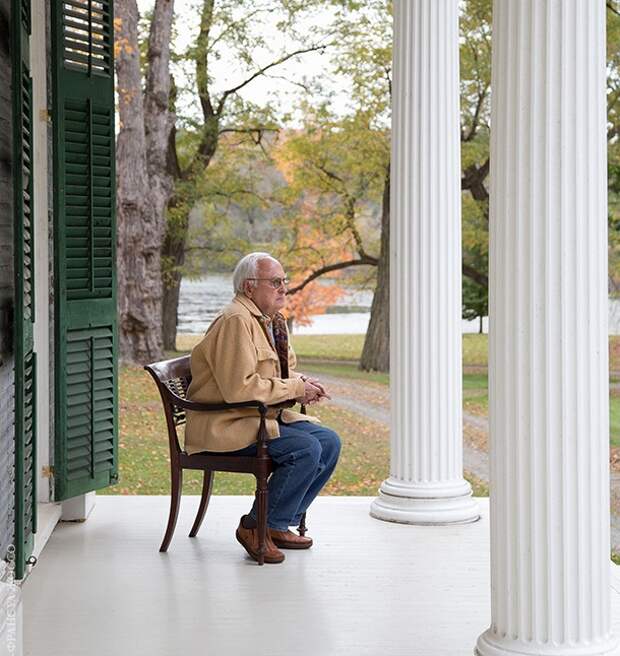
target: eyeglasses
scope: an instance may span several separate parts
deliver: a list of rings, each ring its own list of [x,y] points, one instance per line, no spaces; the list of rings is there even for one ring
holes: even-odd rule
[[[287,278],[274,278],[270,279],[262,278],[247,278],[247,280],[261,281],[265,281],[269,282],[271,286],[276,290],[282,286],[286,287],[289,283],[291,281]]]

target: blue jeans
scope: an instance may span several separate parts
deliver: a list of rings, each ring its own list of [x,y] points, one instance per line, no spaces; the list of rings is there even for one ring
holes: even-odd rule
[[[331,476],[339,456],[341,445],[340,438],[332,429],[307,421],[302,421],[291,424],[285,424],[279,421],[280,437],[267,441],[268,452],[275,464],[275,468],[268,481],[268,511],[267,524],[272,529],[286,531],[289,526],[297,526],[303,514]],[[232,455],[256,455],[257,445],[253,444],[246,448],[228,453]],[[256,521],[256,502],[248,515]]]

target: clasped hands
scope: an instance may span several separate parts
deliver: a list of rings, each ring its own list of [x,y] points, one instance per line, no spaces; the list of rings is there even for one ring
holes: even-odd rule
[[[324,387],[319,381],[318,379],[307,376],[302,376],[305,386],[305,391],[304,396],[297,399],[302,405],[310,405],[318,402],[324,398],[331,399],[331,397],[327,392]]]

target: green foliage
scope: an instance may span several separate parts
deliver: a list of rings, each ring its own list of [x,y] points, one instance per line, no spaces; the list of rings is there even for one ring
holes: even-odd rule
[[[462,301],[462,318],[468,320],[473,320],[488,315],[488,289],[473,281],[466,277],[463,278]]]
[[[620,446],[620,397],[611,395],[610,400],[610,441],[611,445],[616,447]]]
[[[202,217],[203,225],[191,224],[188,262],[183,267],[188,273],[198,271],[206,258],[217,266],[226,266],[222,252],[228,248],[234,255],[258,243],[275,244],[275,251],[285,254],[310,247],[297,244],[304,218],[299,211],[309,199],[321,196],[312,221],[318,221],[328,240],[332,235],[344,235],[343,252],[355,252],[355,237],[348,238],[342,191],[356,199],[356,209],[363,214],[376,209],[389,152],[391,73],[392,5],[388,0],[310,2],[219,0],[213,3],[209,30],[185,51],[174,54],[175,67],[183,70],[185,83],[179,90],[177,153],[181,169],[193,172],[178,184],[180,201],[170,215],[172,234],[178,225],[180,235],[191,210]],[[482,168],[489,156],[492,0],[464,0],[460,14],[461,139],[462,168],[465,173]],[[298,99],[298,114],[304,117],[303,132],[283,131],[292,118],[284,113],[278,97],[263,105],[250,101],[252,85],[269,84],[269,74],[279,75],[276,66],[239,91],[226,93],[287,53],[319,44],[325,47],[326,75],[341,80],[349,98],[345,116],[336,113],[332,99],[319,79],[303,75],[290,82]],[[610,274],[620,277],[620,16],[608,9],[607,20],[610,211]],[[463,260],[481,274],[488,269],[488,200],[463,192]],[[370,253],[377,255],[379,241],[378,221],[361,221],[360,236]],[[284,141],[295,170],[278,181],[272,157]],[[482,308],[485,294],[465,280],[464,305],[467,312]],[[176,31],[192,29],[207,0],[201,0],[192,14],[177,20]],[[346,182],[338,189],[322,176],[318,164],[346,174]],[[217,78],[213,63],[231,61],[230,74],[226,79]],[[282,39],[265,41],[266,25],[276,25]],[[270,186],[254,196],[259,182],[250,178],[267,174]],[[207,120],[203,114],[203,105],[207,98],[215,113]],[[197,156],[207,145],[208,157]],[[488,187],[488,175],[483,175],[483,184]],[[226,138],[238,134],[239,140]]]
[[[164,283],[169,284],[175,280],[173,274],[190,275],[204,269],[207,261],[210,268],[228,267],[250,244],[261,240],[272,241],[273,234],[256,234],[253,216],[270,206],[257,190],[257,157],[268,158],[265,136],[277,132],[286,118],[273,101],[258,105],[247,98],[246,90],[265,83],[272,74],[277,75],[282,64],[290,60],[299,60],[305,53],[319,50],[330,42],[319,20],[312,20],[323,4],[319,0],[248,2],[240,0],[199,0],[191,12],[176,16],[175,32],[198,32],[185,51],[172,53],[173,70],[177,81],[175,98],[176,130],[174,155],[178,166],[174,196],[170,204],[163,267]],[[274,24],[279,32],[278,38],[268,40],[265,35],[272,34]],[[317,87],[303,79],[303,86],[308,92]],[[247,217],[246,231],[241,226],[240,216]],[[228,68],[214,65],[226,61]]]
[[[337,37],[337,47],[331,50],[332,55],[331,59],[336,75],[342,76],[349,91],[350,100],[348,110],[352,114],[362,111],[368,116],[369,126],[373,129],[386,129],[389,125],[391,95],[392,55],[392,2],[388,0],[368,0],[364,2],[334,2],[339,8],[333,22],[333,30]]]
[[[613,5],[614,10],[607,8],[607,44],[608,74],[607,85],[608,133],[609,191],[609,273],[617,295],[620,290],[620,14],[620,6],[616,1]]]
[[[482,163],[488,155],[490,112],[491,56],[491,36],[492,0],[468,0],[464,3],[460,16],[460,32],[461,38],[460,55],[461,115],[463,141],[468,145],[463,145],[463,169],[467,168],[473,162]]]
[[[380,234],[377,223],[389,153],[389,136],[384,129],[372,129],[370,115],[361,112],[338,120],[324,110],[318,115],[308,116],[304,129],[287,134],[275,155],[280,170],[288,184],[280,190],[279,199],[284,209],[278,221],[285,239],[275,250],[287,258],[287,264],[292,273],[313,269],[345,259],[353,259],[365,253],[378,255]]]

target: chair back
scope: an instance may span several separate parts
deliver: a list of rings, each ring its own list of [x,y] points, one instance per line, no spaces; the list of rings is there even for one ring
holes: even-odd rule
[[[191,382],[190,356],[186,355],[174,359],[152,363],[143,367],[152,376],[159,390],[163,405],[166,418],[169,436],[171,457],[178,456],[181,452],[177,431],[177,427],[185,423],[186,419],[185,410],[174,404],[173,397],[167,392],[171,392],[182,398],[187,399],[187,391]]]

